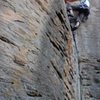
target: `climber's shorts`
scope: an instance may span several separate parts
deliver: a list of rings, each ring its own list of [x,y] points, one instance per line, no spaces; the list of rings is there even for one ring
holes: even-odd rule
[[[86,8],[82,9],[83,8],[79,9],[79,14],[83,13],[86,17],[87,16],[90,14],[90,10],[88,8],[84,9]]]
[[[90,13],[90,9],[88,7],[84,8],[83,8],[79,6],[72,6],[72,8],[74,11],[78,11],[80,13],[78,14],[84,13],[85,16],[88,16]]]

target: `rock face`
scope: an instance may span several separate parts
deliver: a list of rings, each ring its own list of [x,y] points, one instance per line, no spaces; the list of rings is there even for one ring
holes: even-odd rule
[[[79,59],[79,63],[80,75],[81,76],[80,79],[81,85],[80,83],[81,91],[80,89],[81,93],[81,100],[100,100],[100,0],[92,0],[90,1],[91,5],[91,13],[87,22],[81,25],[80,29],[79,29],[77,34],[76,35],[76,42],[78,50]]]
[[[75,97],[75,84],[73,85],[75,78],[74,80],[74,75],[73,71],[75,69],[75,65],[73,70],[73,67],[74,63],[72,63],[72,61],[77,62],[71,57],[74,57],[73,53],[74,53],[72,36],[70,31],[68,19],[66,18],[66,14],[64,5],[64,1],[60,0],[5,0],[0,0],[0,100],[73,100]]]
[[[68,19],[66,15],[65,5],[63,0],[5,0],[0,0],[0,100],[100,100],[100,32],[99,28],[100,18],[100,0],[91,0],[91,13],[87,22],[82,24],[80,28],[74,38],[73,37],[70,28]],[[68,1],[74,1],[70,0]]]

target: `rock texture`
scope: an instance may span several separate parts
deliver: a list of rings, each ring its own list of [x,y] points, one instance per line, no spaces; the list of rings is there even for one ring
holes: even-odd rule
[[[75,81],[74,75],[73,71],[75,68],[73,61],[77,63],[75,56],[72,54],[75,53],[75,52],[73,48],[73,42],[71,33],[68,20],[66,16],[64,1],[60,0],[6,0],[0,0],[0,100],[74,100],[75,98],[75,84],[73,84]]]
[[[89,20],[85,23],[83,23],[78,31],[78,33],[76,35],[76,41],[78,52],[79,62],[80,76],[81,88],[80,92],[81,90],[81,100],[100,100],[100,0],[92,0],[90,1],[91,5],[91,13],[89,17]]]
[[[65,5],[63,0],[5,0],[0,0],[0,100],[100,100],[100,25],[99,27],[100,19],[100,0],[91,0],[91,13],[87,22],[82,24],[80,28],[74,38],[73,37],[70,28],[69,23],[66,12]],[[68,1],[74,1],[70,0]]]

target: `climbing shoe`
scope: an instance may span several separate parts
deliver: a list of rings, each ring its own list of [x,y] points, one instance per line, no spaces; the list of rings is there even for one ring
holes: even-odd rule
[[[77,27],[71,27],[71,30],[74,31],[78,29]]]

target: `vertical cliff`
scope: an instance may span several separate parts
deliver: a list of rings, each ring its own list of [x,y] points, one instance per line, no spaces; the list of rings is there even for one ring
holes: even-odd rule
[[[65,5],[63,0],[6,0],[0,0],[0,100],[100,100],[100,25],[99,27],[100,19],[100,0],[90,0],[91,6],[91,13],[87,22],[82,24],[80,28],[76,32],[74,38],[73,38],[66,12]],[[72,1],[74,0],[69,0]]]
[[[75,70],[75,63],[72,61],[77,62],[76,58],[74,56],[73,42],[71,32],[69,26],[69,22],[66,15],[64,1],[62,0],[7,0],[0,0],[0,100],[74,100],[75,98],[75,91],[76,84],[72,84],[75,82],[73,70]]]
[[[81,85],[80,83],[81,89],[81,95],[80,93],[81,97],[81,100],[100,100],[100,24],[99,26],[100,22],[100,0],[90,0],[91,6],[91,10],[90,8],[91,12],[88,20],[86,23],[83,23],[76,33],[75,40],[76,38],[76,43],[78,51],[79,66],[80,72],[80,79]]]

